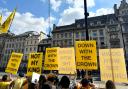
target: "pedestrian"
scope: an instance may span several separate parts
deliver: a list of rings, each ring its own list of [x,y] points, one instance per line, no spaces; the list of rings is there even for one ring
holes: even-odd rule
[[[69,89],[70,81],[68,77],[67,76],[63,76],[60,81],[58,87],[58,89]]]
[[[23,88],[23,84],[24,86],[27,82],[27,79],[25,78],[23,73],[19,73],[19,75],[17,79],[15,80],[14,81],[14,87],[11,89],[19,89]]]
[[[80,79],[81,74],[79,69],[77,69],[77,79]]]
[[[81,80],[81,85],[82,85],[80,89],[95,89],[95,86],[94,85],[89,83],[88,79],[85,78]]]
[[[12,84],[12,80],[11,82],[10,76],[6,75],[3,75],[1,80],[0,81],[0,89],[9,89],[13,86],[11,86]],[[9,78],[9,79],[8,80],[8,78]]]
[[[42,89],[42,87],[46,82],[47,80],[45,75],[40,75],[39,82],[39,89]]]
[[[55,75],[53,74],[48,74],[47,78],[47,82],[42,86],[42,89],[56,89],[56,86],[54,85],[55,81]],[[46,87],[48,88],[45,88]]]
[[[106,83],[106,89],[116,89],[116,87],[113,81],[112,80],[108,80]]]
[[[81,73],[82,78],[86,77],[85,76],[85,72],[82,68]]]

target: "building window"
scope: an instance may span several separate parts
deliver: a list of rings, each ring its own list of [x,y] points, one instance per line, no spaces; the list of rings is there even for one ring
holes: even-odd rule
[[[22,53],[24,53],[24,49],[22,49]]]
[[[36,47],[34,47],[34,51],[36,51]]]
[[[97,32],[93,32],[92,34],[93,38],[95,36],[97,36]]]
[[[86,33],[85,32],[81,32],[81,36],[84,37],[86,36]]]
[[[26,48],[26,53],[28,50],[28,48]]]
[[[104,37],[100,37],[100,41],[103,42],[104,42]]]
[[[99,32],[100,36],[101,36],[105,35],[103,34],[103,30],[100,30]]]
[[[32,48],[30,46],[30,51],[32,51]]]
[[[67,33],[65,33],[65,38],[67,38]]]
[[[79,38],[79,32],[76,33],[76,38]]]
[[[35,45],[37,43],[35,40]]]
[[[63,34],[61,34],[61,38],[63,38]]]
[[[57,34],[57,38],[59,38],[59,34]]]
[[[78,29],[80,26],[80,24],[78,24],[77,27]]]
[[[69,35],[69,37],[72,37],[72,32],[70,32]]]

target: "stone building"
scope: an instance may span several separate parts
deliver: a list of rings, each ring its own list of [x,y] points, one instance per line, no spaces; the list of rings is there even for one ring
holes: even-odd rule
[[[28,60],[28,54],[32,52],[37,52],[39,42],[41,41],[44,36],[42,35],[44,34],[39,34],[38,32],[30,31],[29,32],[25,32],[25,33],[18,35],[9,35],[8,37],[4,38],[4,36],[0,36],[3,37],[0,39],[4,39],[4,43],[2,44],[5,45],[1,48],[3,48],[2,51],[1,63],[2,62],[1,68],[5,68],[6,67],[11,54],[13,52],[23,53],[24,54],[22,60],[22,64],[21,62],[20,68],[21,70],[25,68],[26,68]]]
[[[118,8],[116,3],[113,8],[114,9],[114,13],[112,14],[103,15],[99,16],[91,17],[88,18],[88,23],[89,39],[92,40],[96,40],[97,44],[97,49],[102,48],[124,48],[125,56],[125,58],[128,64],[128,2],[127,4],[126,0],[122,0]],[[69,25],[61,26],[57,26],[54,24],[52,33],[53,37],[53,41],[52,46],[69,47],[74,46],[76,40],[86,40],[86,36],[85,27],[84,19],[76,19],[75,22]]]

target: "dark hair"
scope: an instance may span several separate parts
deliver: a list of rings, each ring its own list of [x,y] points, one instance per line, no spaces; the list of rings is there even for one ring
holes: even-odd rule
[[[39,82],[39,89],[41,89],[44,84],[46,81],[46,77],[44,75],[40,75]]]
[[[6,81],[8,76],[7,75],[3,75],[2,80],[2,81]]]
[[[24,77],[24,73],[20,72],[19,75],[20,77]]]
[[[63,88],[69,88],[70,82],[69,78],[67,76],[63,76],[60,81],[59,86],[61,86]]]
[[[52,89],[52,87],[50,85],[46,84],[44,84],[41,89]]]
[[[50,74],[47,76],[47,80],[51,82],[54,82],[55,79],[55,75],[54,74]]]
[[[41,82],[43,85],[46,81],[46,77],[44,75],[40,75],[39,80],[39,84]]]
[[[81,80],[82,87],[84,87],[88,86],[89,82],[86,78],[85,78]]]
[[[106,83],[106,89],[116,89],[114,82],[112,80],[108,80]]]

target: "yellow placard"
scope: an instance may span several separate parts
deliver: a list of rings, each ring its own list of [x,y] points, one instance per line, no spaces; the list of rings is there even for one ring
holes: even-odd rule
[[[43,53],[30,53],[29,56],[28,62],[27,75],[30,76],[31,76],[33,72],[35,72],[41,74],[42,68],[42,63]]]
[[[97,58],[96,45],[96,41],[76,41],[76,68],[79,69],[92,70],[97,69]]]
[[[18,53],[12,52],[11,57],[10,58],[6,69],[5,72],[15,74],[17,74],[18,69],[23,55],[22,53]]]
[[[113,80],[115,82],[127,82],[127,77],[126,68],[124,54],[123,48],[113,48],[111,49],[100,49],[99,52],[100,63],[101,79],[102,81]]]
[[[58,56],[59,68],[59,74],[74,74],[76,70],[75,60],[75,56],[74,49],[73,47],[71,48],[60,48],[58,54],[59,52]]]
[[[46,48],[46,51],[44,65],[44,70],[58,70],[58,49],[60,48]]]

